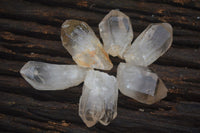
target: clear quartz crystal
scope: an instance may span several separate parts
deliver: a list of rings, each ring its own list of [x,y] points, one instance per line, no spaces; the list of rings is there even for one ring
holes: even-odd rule
[[[58,65],[46,63],[39,62],[33,61],[29,61],[24,65],[20,71],[21,74],[26,81],[34,88],[38,90],[62,90],[78,85],[82,82],[84,81],[86,74],[87,69],[86,68],[82,68],[76,65]]]
[[[104,18],[100,23],[99,26],[100,34],[102,39],[104,43],[104,48],[106,51],[108,53],[113,56],[118,56],[121,58],[123,58],[123,54],[126,49],[128,45],[130,45],[133,38],[133,33],[131,23],[129,17],[127,16],[123,13],[117,10],[111,10]]]
[[[150,65],[152,63],[165,53],[168,50],[172,43],[173,35],[172,36],[173,33],[171,25],[167,23],[157,23],[155,24],[150,24],[136,39],[130,47],[127,48],[129,49],[125,52],[124,57],[127,63],[128,62],[132,62],[137,65],[146,66]]]
[[[106,73],[93,70],[89,70],[87,73],[84,83],[83,89],[82,92],[82,96],[80,97],[79,108],[79,114],[82,119],[87,126],[90,127],[94,126],[98,121],[102,124],[104,125],[108,125],[117,115],[117,108],[118,90],[117,81],[115,77],[111,76]]]
[[[125,95],[134,99],[142,103],[148,104],[152,104],[159,101],[160,100],[167,96],[167,89],[163,83],[158,77],[155,73],[151,72],[147,67],[137,66],[136,66],[132,63],[120,63],[120,64],[117,69],[117,78],[120,91]]]
[[[113,66],[110,60],[108,55],[103,48],[101,43],[91,28],[84,22],[76,20],[67,20],[62,24],[61,31],[61,38],[63,46],[65,47],[72,56],[73,60],[79,65],[83,67],[98,68],[96,69],[110,70]]]

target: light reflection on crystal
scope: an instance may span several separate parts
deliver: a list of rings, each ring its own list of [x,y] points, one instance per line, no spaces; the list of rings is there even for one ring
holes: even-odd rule
[[[127,16],[123,13],[117,10],[111,10],[103,19],[100,23],[99,25],[99,29],[101,37],[104,43],[104,48],[108,54],[110,54],[113,56],[118,56],[121,58],[123,58],[123,54],[125,51],[128,45],[130,45],[133,38],[133,33],[131,23],[129,17]]]
[[[83,67],[95,68],[105,70],[110,70],[113,66],[110,60],[108,55],[103,48],[101,43],[94,33],[93,31],[85,22],[76,20],[67,20],[62,24],[61,33],[61,38],[63,46],[65,47],[72,56],[73,60],[79,65]]]
[[[102,124],[104,125],[108,125],[117,115],[117,108],[118,90],[117,81],[115,77],[107,74],[106,73],[92,70],[88,70],[84,83],[83,89],[82,91],[82,95],[80,99],[79,106],[79,114],[82,119],[87,126],[90,127],[95,125],[98,121]]]
[[[84,81],[87,69],[79,67],[80,66],[74,65],[59,65],[47,63],[33,61],[29,61],[24,65],[20,71],[20,72],[24,79],[36,89],[39,90],[63,90],[68,88],[71,87],[79,85],[80,83]]]
[[[124,55],[126,62],[131,62],[135,64],[136,65],[147,66],[151,64],[166,52],[170,47],[172,43],[172,28],[170,24],[166,23],[157,23],[155,24],[150,24],[136,39],[130,47],[128,47],[128,48]]]
[[[163,83],[158,77],[155,73],[151,72],[147,67],[137,66],[136,66],[132,63],[120,63],[117,70],[117,78],[119,86],[120,91],[125,95],[134,99],[142,103],[148,104],[152,104],[159,101],[165,97],[167,96],[167,89]]]

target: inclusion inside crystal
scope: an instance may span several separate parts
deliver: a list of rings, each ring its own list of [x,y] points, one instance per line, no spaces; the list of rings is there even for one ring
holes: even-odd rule
[[[84,22],[76,20],[67,20],[62,24],[61,33],[61,38],[63,46],[65,47],[72,56],[73,60],[80,66],[84,67],[95,68],[105,70],[110,70],[113,66],[110,60],[108,55],[103,48],[101,43],[94,33],[92,29]]]
[[[67,20],[62,24],[61,31],[61,39],[63,45],[71,55],[73,59],[78,65],[61,65],[31,61],[27,62],[22,68],[20,72],[24,79],[33,87],[38,90],[61,90],[78,85],[84,81],[82,92],[79,103],[79,115],[84,122],[89,128],[99,122],[104,125],[108,125],[112,120],[116,118],[117,114],[118,88],[123,94],[136,100],[139,102],[147,104],[152,104],[159,101],[167,96],[167,89],[160,78],[146,67],[151,64],[166,52],[172,44],[173,34],[171,25],[167,23],[162,23],[150,24],[136,39],[130,46],[130,44],[133,38],[133,33],[131,23],[129,17],[117,10],[112,10],[102,20],[99,25],[100,35],[102,38],[104,44],[103,46],[89,25],[83,21],[73,20]],[[117,70],[117,79],[113,76],[111,76],[106,73],[94,70],[93,69],[109,70],[112,69],[113,65],[109,58],[108,54],[119,57],[126,60],[126,63],[119,63]]]

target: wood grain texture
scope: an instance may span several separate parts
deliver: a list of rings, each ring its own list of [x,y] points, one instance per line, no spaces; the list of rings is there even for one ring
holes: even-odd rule
[[[196,133],[200,132],[200,0],[125,0],[121,1],[117,0],[56,0],[0,0],[0,83],[0,132],[17,132],[21,133],[40,132],[58,133],[71,132],[132,132],[160,132],[164,133],[175,132],[192,132]],[[169,90],[168,96],[159,102],[152,105],[147,105],[139,103],[119,93],[118,106],[118,117],[108,126],[103,126],[99,124],[91,128],[86,127],[78,115],[78,104],[82,89],[82,84],[62,91],[38,91],[34,89],[20,76],[19,71],[22,66],[29,60],[40,61],[61,64],[75,64],[68,52],[61,46],[60,33],[60,25],[67,19],[76,19],[84,21],[88,23],[99,37],[98,24],[111,9],[119,9],[129,16],[130,16],[134,32],[135,38],[151,23],[163,22],[167,22],[171,23],[174,29],[174,40],[172,46],[167,52],[149,67],[156,72],[166,85]],[[112,71],[106,71],[110,74],[115,75],[117,66],[122,60],[116,58],[110,57],[114,65]]]

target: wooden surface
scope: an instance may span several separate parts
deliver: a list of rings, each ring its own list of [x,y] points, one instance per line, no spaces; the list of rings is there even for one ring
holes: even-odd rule
[[[0,0],[0,98],[0,132],[17,132],[21,133],[42,132],[56,133],[63,132],[139,132],[163,132],[192,132],[196,133],[200,132],[200,0],[121,0],[60,0]],[[94,30],[99,37],[98,24],[102,19],[111,9],[119,9],[128,15],[131,19],[135,37],[145,29],[150,23],[161,22],[167,22],[171,23],[174,29],[174,39],[173,44],[169,51],[150,66],[160,77],[169,89],[168,97],[157,103],[152,105],[147,105],[141,104],[119,93],[118,106],[118,117],[108,126],[103,126],[99,124],[91,128],[86,127],[78,115],[78,104],[81,93],[82,84],[76,87],[61,91],[38,91],[34,89],[20,76],[19,71],[22,66],[29,60],[40,61],[61,64],[75,64],[71,57],[61,44],[60,35],[60,28],[65,19],[76,19],[86,21]],[[111,57],[114,67],[108,74],[116,75],[116,68],[121,59]]]

